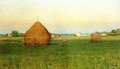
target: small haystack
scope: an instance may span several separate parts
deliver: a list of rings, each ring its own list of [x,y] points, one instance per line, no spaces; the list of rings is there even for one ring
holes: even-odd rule
[[[27,45],[32,45],[37,44],[44,45],[48,45],[50,43],[51,39],[51,35],[50,34],[44,26],[38,21],[36,22],[35,23],[25,34],[24,37],[24,44]]]
[[[92,35],[92,36],[90,40],[92,42],[97,42],[101,41],[101,36],[97,34],[96,34]]]

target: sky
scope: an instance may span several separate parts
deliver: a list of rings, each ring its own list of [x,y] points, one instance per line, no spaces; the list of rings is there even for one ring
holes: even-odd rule
[[[13,30],[16,30],[20,32],[25,33],[37,20],[38,17],[39,19],[39,21],[47,28],[49,32],[56,33],[75,33],[79,32],[84,33],[90,33],[100,31],[98,32],[106,31],[110,31],[113,29],[115,29],[120,28],[120,0],[0,0],[0,34],[5,33],[9,33]]]

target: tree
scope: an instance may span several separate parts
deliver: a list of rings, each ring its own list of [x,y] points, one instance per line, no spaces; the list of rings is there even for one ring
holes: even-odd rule
[[[14,29],[11,33],[12,37],[18,37],[19,36],[19,32],[15,30]]]
[[[19,37],[23,37],[24,35],[24,33],[19,33]]]
[[[117,35],[120,35],[120,29],[117,29],[116,32]]]
[[[116,33],[116,30],[113,29],[111,32],[112,33]]]
[[[114,36],[118,35],[116,34],[116,30],[113,29],[111,32],[112,37],[113,36]]]
[[[6,33],[5,35],[7,38],[8,34],[8,33]]]
[[[117,30],[112,30],[111,33],[112,36],[115,36],[120,35],[120,29],[115,29]]]

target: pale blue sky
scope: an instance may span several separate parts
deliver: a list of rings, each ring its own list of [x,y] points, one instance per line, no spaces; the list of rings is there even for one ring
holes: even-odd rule
[[[5,33],[10,32],[13,30],[17,30],[21,32],[26,32],[34,23],[37,19],[37,17],[39,17],[39,21],[47,28],[49,32],[60,33],[77,33],[75,32],[89,33],[97,31],[111,31],[109,30],[120,28],[120,1],[118,0],[0,0],[0,33]]]

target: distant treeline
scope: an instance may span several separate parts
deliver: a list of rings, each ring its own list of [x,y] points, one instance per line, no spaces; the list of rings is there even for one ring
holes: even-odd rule
[[[14,30],[9,34],[8,33],[4,34],[4,36],[13,37],[23,37],[24,35],[24,33],[19,33],[18,31]]]
[[[120,35],[120,29],[113,29],[112,31],[108,32],[96,32],[91,34],[91,35],[94,34],[106,34],[108,36],[116,36]]]
[[[120,29],[114,29],[109,33],[108,34],[108,35],[115,36],[120,35]]]
[[[114,29],[109,32],[96,32],[91,34],[91,35],[94,34],[103,34],[103,33],[109,36],[116,36],[120,35],[120,29]],[[19,33],[19,31],[13,30],[14,31],[10,31],[12,32],[8,34],[9,33],[4,34],[0,34],[0,36],[4,36],[15,37],[23,37],[25,33]],[[63,34],[51,33],[51,36],[55,37],[53,36],[58,36],[71,35],[75,35],[73,34]]]

